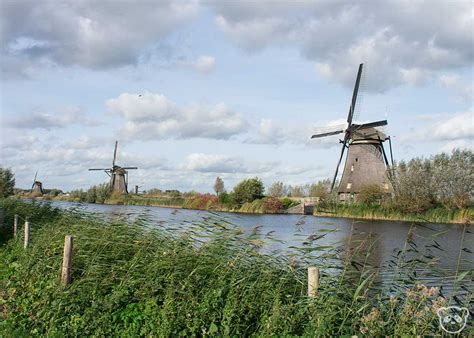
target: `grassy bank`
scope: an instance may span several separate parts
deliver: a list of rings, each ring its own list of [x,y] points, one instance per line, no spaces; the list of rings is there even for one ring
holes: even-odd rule
[[[228,205],[220,203],[216,196],[199,194],[185,197],[181,196],[157,196],[135,195],[123,195],[113,196],[106,199],[102,203],[95,202],[101,204],[130,205],[151,206],[161,207],[180,208],[198,210],[218,211],[244,213],[270,214],[279,213],[285,213],[287,209],[299,204],[299,202],[286,198],[279,198],[265,197],[261,199],[257,199],[252,202],[248,202],[241,205]],[[76,198],[61,196],[51,197],[47,196],[41,197],[28,197],[40,200],[51,200],[75,202],[83,202]]]
[[[399,221],[418,222],[441,223],[453,223],[457,224],[470,223],[474,220],[474,208],[470,207],[462,210],[457,209],[449,210],[442,207],[433,208],[421,213],[414,214],[412,213],[405,213],[379,205],[358,205],[340,204],[336,206],[325,208],[316,208],[313,215],[320,216],[367,219],[372,220],[388,220]]]
[[[404,266],[393,283],[381,289],[376,282],[376,271],[366,263],[372,249],[364,241],[344,244],[353,248],[343,255],[340,248],[320,247],[316,236],[291,256],[275,253],[267,254],[261,250],[262,237],[256,234],[244,237],[239,229],[219,219],[168,229],[164,227],[148,228],[144,219],[138,219],[132,226],[118,221],[109,223],[85,214],[59,211],[49,207],[12,200],[1,200],[0,205],[6,209],[6,223],[2,235],[4,242],[0,244],[0,336],[38,335],[57,336],[68,335],[173,336],[208,335],[243,336],[301,335],[316,336],[365,334],[374,335],[429,335],[442,333],[437,324],[436,309],[450,301],[438,296],[438,290],[415,284],[412,278],[417,262],[404,257],[412,247],[411,238],[397,255],[398,267]],[[74,255],[71,285],[65,288],[59,285],[63,241],[66,234],[74,235]],[[32,225],[31,246],[25,251],[19,240],[9,239],[12,218],[15,213],[28,218]],[[321,286],[315,299],[306,298],[306,269],[307,265],[318,265],[322,271]],[[461,273],[457,279],[461,280],[467,275]],[[427,264],[420,255],[420,264]]]

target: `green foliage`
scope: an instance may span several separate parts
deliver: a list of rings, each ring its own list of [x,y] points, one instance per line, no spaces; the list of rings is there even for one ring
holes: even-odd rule
[[[287,197],[281,199],[283,209],[285,209],[285,210],[297,205],[301,203],[300,202],[293,200]]]
[[[236,201],[235,196],[233,192],[229,192],[223,191],[219,196],[219,203],[223,206],[229,210],[231,210],[239,207],[237,202]]]
[[[268,188],[268,195],[272,197],[283,197],[287,195],[288,195],[288,188],[283,182],[279,181],[275,182]]]
[[[474,196],[474,152],[467,150],[460,150],[458,149],[453,151],[451,155],[443,153],[437,155],[432,158],[433,168],[433,187],[436,192],[436,198],[443,206],[449,209],[463,209],[471,203]]]
[[[63,193],[63,191],[59,189],[49,189],[51,190],[46,189],[45,191],[48,195],[53,196],[54,196],[54,197],[59,195]]]
[[[331,187],[331,183],[332,183],[330,179],[324,179],[326,180],[321,180],[314,184],[310,185],[309,190],[309,196],[312,197],[317,197],[321,200],[328,199],[331,193],[330,189]]]
[[[289,190],[288,195],[292,197],[304,197],[307,195],[307,191],[308,185],[296,185],[292,186],[290,185],[288,189]]]
[[[105,183],[104,184],[96,185],[90,187],[87,191],[83,191],[82,189],[74,190],[69,193],[70,197],[70,200],[78,202],[97,203],[103,204],[106,200],[112,196],[109,184]]]
[[[417,158],[413,159],[406,163],[402,161],[395,168],[395,174],[393,178],[393,185],[395,189],[394,207],[403,212],[416,213],[423,212],[441,203],[445,208],[450,209],[456,208],[461,209],[466,207],[472,204],[474,189],[474,153],[469,150],[454,150],[451,155],[443,153],[435,156],[429,159]]]
[[[213,219],[184,227],[179,232],[165,227],[143,227],[144,219],[138,219],[137,224],[107,223],[90,215],[56,210],[46,205],[31,204],[10,200],[2,200],[0,206],[5,208],[7,218],[12,219],[14,212],[27,217],[32,225],[32,241],[29,250],[24,250],[19,241],[12,240],[0,247],[0,336],[207,336],[348,336],[364,334],[371,336],[400,336],[405,335],[436,336],[444,334],[437,324],[436,306],[444,306],[448,300],[438,297],[438,290],[414,283],[402,276],[429,266],[417,252],[418,261],[412,258],[403,248],[397,256],[399,263],[393,270],[404,269],[386,290],[378,288],[374,283],[377,279],[366,262],[372,250],[359,241],[344,243],[342,247],[325,247],[325,254],[314,257],[304,254],[286,255],[276,252],[262,253],[258,228],[248,236],[224,221]],[[65,288],[59,284],[64,234],[74,235],[74,256],[72,272],[72,284]],[[323,274],[316,299],[307,299],[306,274],[308,264],[319,266]],[[301,248],[301,252],[318,251],[323,247],[312,241]],[[411,251],[417,249],[409,235],[407,243]],[[455,279],[470,281],[465,271]],[[200,239],[202,244],[196,245],[196,239]]]
[[[235,186],[233,191],[235,200],[237,204],[241,205],[252,202],[257,199],[262,198],[264,193],[264,186],[261,180],[257,177],[249,179],[246,179],[240,182]]]
[[[278,213],[283,211],[283,204],[279,198],[273,197],[267,197],[263,199],[263,212],[266,213]]]
[[[215,196],[208,194],[195,194],[191,196],[186,198],[183,204],[183,208],[194,209],[207,210],[211,210],[216,208],[218,203],[218,199],[217,196]]]
[[[224,181],[219,177],[217,177],[214,184],[213,188],[217,195],[218,195],[224,191]]]
[[[380,204],[386,195],[383,190],[379,185],[369,185],[363,187],[358,195],[358,202],[364,204],[371,205]]]
[[[15,184],[15,180],[14,175],[10,168],[6,168],[0,167],[0,197],[6,197],[10,196],[14,194]]]
[[[238,212],[247,213],[264,213],[264,200],[262,199],[256,199],[255,201],[249,202],[244,203],[238,210]]]

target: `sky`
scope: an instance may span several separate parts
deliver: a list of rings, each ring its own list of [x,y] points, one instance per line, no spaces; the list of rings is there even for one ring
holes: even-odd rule
[[[58,188],[63,190],[84,189],[109,180],[104,172],[91,172],[87,169],[111,167],[115,139],[119,142],[117,164],[124,166],[138,166],[129,175],[129,186],[139,185],[141,190],[153,188],[211,192],[216,176],[222,177],[227,191],[242,179],[259,176],[267,187],[277,180],[293,185],[311,183],[333,176],[341,146],[337,136],[310,140],[314,132],[341,128],[346,119],[359,63],[364,63],[363,79],[356,109],[356,121],[367,122],[388,119],[388,125],[383,130],[393,140],[393,155],[396,161],[451,151],[455,148],[474,149],[473,71],[474,49],[474,4],[469,1],[288,1],[66,1],[48,1],[2,0],[0,4],[0,167],[12,168],[19,188],[30,188],[36,171],[45,189]]]

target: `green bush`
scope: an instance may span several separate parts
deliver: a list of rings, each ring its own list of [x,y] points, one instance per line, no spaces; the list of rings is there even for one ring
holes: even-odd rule
[[[234,187],[233,191],[236,203],[240,205],[247,203],[253,202],[255,200],[263,197],[264,190],[264,186],[262,182],[259,178],[255,177],[256,178],[246,179],[240,182]]]
[[[0,167],[0,197],[6,197],[10,196],[14,194],[15,184],[15,180],[13,172],[8,168],[4,168]]]

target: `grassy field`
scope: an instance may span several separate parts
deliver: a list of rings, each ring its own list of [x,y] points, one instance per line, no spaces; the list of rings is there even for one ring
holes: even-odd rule
[[[417,261],[408,260],[408,252],[414,248],[411,237],[393,260],[398,273],[390,285],[381,286],[376,283],[376,271],[366,263],[372,248],[362,240],[350,243],[351,250],[341,251],[342,247],[321,247],[316,236],[289,255],[262,250],[262,241],[272,238],[258,235],[258,228],[253,234],[244,236],[239,229],[219,219],[209,219],[203,222],[172,227],[150,227],[146,219],[137,219],[134,224],[127,224],[123,220],[105,221],[99,217],[71,211],[59,211],[48,206],[8,199],[0,201],[0,207],[4,207],[7,223],[2,229],[0,247],[0,336],[107,336],[275,336],[290,335],[323,336],[365,334],[372,335],[433,335],[442,334],[438,326],[436,309],[453,301],[440,296],[437,289],[418,284],[413,274],[418,264],[428,264],[421,255]],[[72,283],[66,287],[60,286],[59,279],[64,237],[67,233],[74,236]],[[11,221],[15,213],[32,222],[31,245],[25,251],[20,240],[11,238]],[[307,267],[312,265],[320,267],[322,275],[317,297],[307,298]],[[461,282],[470,276],[460,272],[455,281]],[[469,294],[465,302],[469,303],[473,295]],[[474,333],[471,327],[463,333]]]

